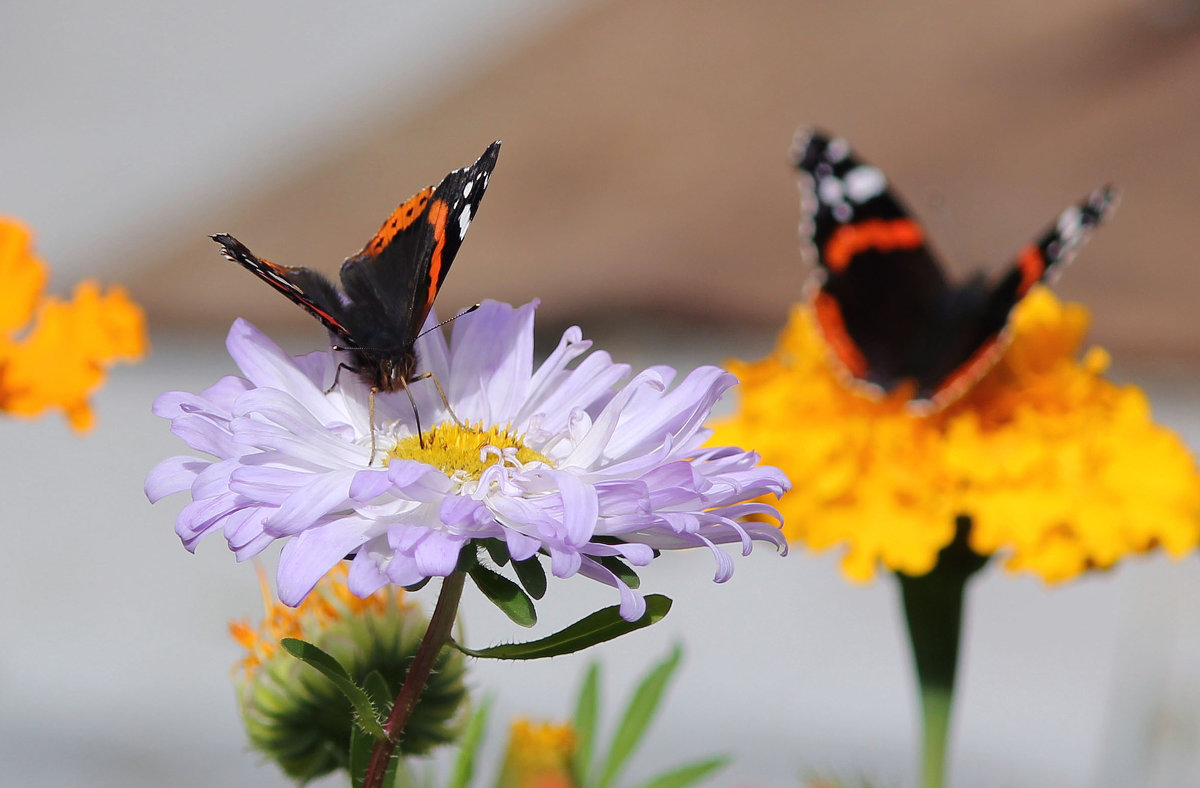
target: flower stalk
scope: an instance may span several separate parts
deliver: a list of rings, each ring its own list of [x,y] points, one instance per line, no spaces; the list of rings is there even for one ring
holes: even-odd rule
[[[945,784],[947,745],[953,701],[966,585],[970,578],[986,564],[987,558],[974,553],[967,545],[970,518],[960,516],[957,520],[957,532],[954,541],[940,552],[936,566],[929,572],[918,576],[897,573],[920,692],[922,711],[922,788],[942,788]]]
[[[392,756],[421,694],[427,683],[438,655],[449,641],[465,582],[465,572],[458,570],[447,576],[443,582],[430,622],[384,727],[388,738],[375,743],[362,788],[381,788]]]

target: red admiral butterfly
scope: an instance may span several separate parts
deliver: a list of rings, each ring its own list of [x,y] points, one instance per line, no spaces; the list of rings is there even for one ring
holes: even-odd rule
[[[417,362],[413,346],[482,199],[501,147],[499,141],[492,143],[473,165],[450,173],[435,187],[427,187],[396,208],[373,238],[358,253],[346,259],[340,270],[341,290],[320,273],[306,268],[281,266],[256,256],[245,246],[227,233],[212,236],[227,258],[242,265],[322,322],[338,339],[340,348],[350,353],[354,364],[345,366],[360,376],[374,391],[397,391],[412,381]]]
[[[1115,207],[1117,193],[1111,186],[1095,190],[1085,201],[1064,211],[1053,226],[1019,252],[1013,266],[993,282],[980,273],[961,284],[949,283],[921,228],[890,189],[884,173],[856,157],[844,140],[809,130],[798,133],[791,151],[802,194],[802,234],[811,239],[816,251],[813,299],[818,324],[839,366],[876,395],[892,391],[909,380],[915,384],[909,405],[915,413],[929,413],[957,399],[998,360],[1008,338],[1008,316],[1017,303],[1058,265],[1067,262]]]

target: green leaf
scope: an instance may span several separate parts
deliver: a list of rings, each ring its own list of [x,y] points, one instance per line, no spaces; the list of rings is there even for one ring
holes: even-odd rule
[[[503,540],[492,538],[477,540],[477,544],[483,547],[492,561],[499,567],[502,567],[508,563],[510,558],[507,545]]]
[[[597,726],[599,697],[600,668],[599,663],[592,663],[586,673],[577,698],[572,720],[572,726],[576,735],[576,747],[573,755],[571,767],[575,786],[585,786],[589,775]]]
[[[652,669],[635,689],[616,732],[599,781],[593,788],[609,788],[619,774],[621,770],[640,744],[643,736],[657,711],[667,684],[678,665],[682,654],[680,647],[676,646],[668,657]]]
[[[375,739],[386,739],[387,737],[368,694],[353,681],[347,671],[336,659],[313,644],[295,638],[283,638],[280,644],[288,653],[322,673],[347,697],[355,711],[360,725]]]
[[[468,648],[452,640],[451,645],[467,655],[479,658],[525,660],[565,655],[608,641],[650,625],[662,619],[670,609],[672,601],[663,595],[653,594],[646,597],[647,609],[642,618],[635,622],[628,622],[620,617],[617,605],[596,612],[545,638],[524,643],[499,645],[477,650]]]
[[[376,740],[360,726],[354,724],[351,728],[351,734],[348,766],[351,788],[361,788],[364,782],[374,744]]]
[[[534,599],[541,600],[547,589],[547,579],[546,574],[537,554],[523,561],[513,561],[513,566],[518,580],[527,593]]]
[[[536,622],[536,613],[532,600],[515,582],[476,562],[468,570],[470,576],[483,594],[506,614],[513,622],[525,627],[532,627]]]
[[[367,772],[376,739],[369,734],[362,725],[354,724],[352,728],[348,767],[351,781],[351,788],[361,788]],[[371,701],[373,707],[382,711],[381,716],[386,716],[393,700],[392,692],[382,674],[377,670],[373,670],[364,678],[363,687]]]
[[[594,557],[597,562],[617,576],[617,578],[633,589],[640,588],[640,579],[634,570],[617,556]]]
[[[685,788],[702,780],[712,773],[728,764],[730,759],[726,756],[721,756],[694,762],[677,767],[661,774],[642,784],[637,788]]]
[[[472,714],[463,733],[459,751],[454,763],[452,773],[446,788],[465,788],[474,776],[476,757],[484,734],[492,700],[487,697],[476,712]]]

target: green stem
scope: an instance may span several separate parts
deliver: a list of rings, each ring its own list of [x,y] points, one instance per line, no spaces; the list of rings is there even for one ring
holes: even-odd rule
[[[945,784],[948,739],[962,625],[964,595],[967,582],[986,562],[986,558],[972,552],[965,544],[971,521],[965,517],[959,517],[955,540],[942,551],[934,568],[926,575],[912,576],[897,572],[921,696],[922,712],[922,788],[943,788]]]
[[[438,655],[449,640],[465,581],[465,573],[457,570],[444,579],[430,622],[384,727],[388,738],[375,743],[362,788],[381,788],[394,751],[430,676]]]

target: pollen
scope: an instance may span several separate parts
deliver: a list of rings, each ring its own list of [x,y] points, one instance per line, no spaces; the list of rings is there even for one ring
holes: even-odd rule
[[[552,464],[548,458],[525,445],[509,425],[497,426],[484,430],[481,424],[459,424],[448,422],[436,426],[419,436],[414,435],[401,439],[389,454],[390,458],[420,461],[434,466],[451,476],[460,475],[472,479],[478,479],[486,468],[496,463],[503,457],[511,456],[521,463],[538,462]]]

